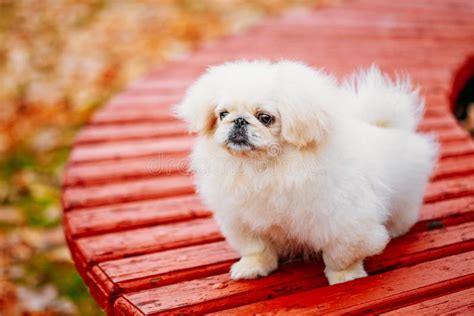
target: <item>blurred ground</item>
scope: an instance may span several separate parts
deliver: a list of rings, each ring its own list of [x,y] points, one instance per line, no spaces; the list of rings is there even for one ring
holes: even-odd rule
[[[185,52],[202,42],[245,27],[258,21],[263,16],[277,14],[296,7],[313,5],[323,0],[207,0],[203,1],[183,0],[110,0],[0,0],[0,315],[98,315],[102,313],[90,296],[73,266],[62,234],[59,189],[62,169],[75,133],[91,113],[126,83],[167,59]]]

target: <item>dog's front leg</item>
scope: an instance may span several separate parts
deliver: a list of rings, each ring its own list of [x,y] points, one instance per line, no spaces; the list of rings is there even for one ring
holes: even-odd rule
[[[227,223],[221,226],[226,239],[233,248],[238,251],[241,257],[240,260],[232,265],[230,272],[232,279],[251,279],[266,276],[276,269],[278,266],[278,255],[272,245],[241,224],[233,222],[235,223]]]

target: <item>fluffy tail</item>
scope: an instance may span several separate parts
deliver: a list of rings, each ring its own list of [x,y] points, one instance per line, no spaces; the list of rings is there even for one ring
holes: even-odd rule
[[[409,78],[398,78],[394,81],[382,73],[378,67],[372,66],[368,70],[360,71],[351,76],[344,84],[348,92],[350,109],[356,117],[370,124],[386,128],[393,128],[410,131],[415,130],[422,116],[424,108],[424,100],[420,95],[418,89],[413,89]]]

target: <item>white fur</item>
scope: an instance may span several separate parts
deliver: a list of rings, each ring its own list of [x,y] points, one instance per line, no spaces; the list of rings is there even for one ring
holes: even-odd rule
[[[212,211],[226,239],[242,256],[241,260],[232,266],[231,275],[235,279],[265,276],[277,268],[278,258],[300,254],[322,253],[326,268],[325,272],[331,285],[367,275],[362,264],[364,258],[380,253],[391,238],[406,233],[417,220],[425,188],[436,157],[437,145],[430,138],[414,132],[422,109],[421,99],[416,91],[412,91],[407,81],[394,83],[374,67],[353,77],[348,84],[340,85],[330,76],[298,62],[283,61],[275,64],[264,61],[238,61],[211,68],[191,87],[182,103],[177,108],[178,114],[190,124],[190,130],[200,133],[192,155],[192,164],[198,190]],[[253,148],[225,143],[235,117],[243,117],[249,122],[248,132]],[[254,116],[262,110],[275,116],[275,122],[269,127],[263,126]],[[221,121],[218,114],[225,109],[230,113]]]
[[[420,97],[418,89],[413,90],[411,84],[410,79],[406,76],[402,78],[398,77],[395,83],[387,76],[382,74],[375,65],[366,70],[362,70],[349,77],[344,84],[349,98],[347,101],[351,106],[354,116],[369,123],[383,127],[390,127],[414,132],[422,116],[424,108],[424,100]]]

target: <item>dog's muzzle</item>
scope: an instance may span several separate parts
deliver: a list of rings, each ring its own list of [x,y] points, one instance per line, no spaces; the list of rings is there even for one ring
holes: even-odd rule
[[[236,145],[247,146],[252,146],[250,142],[249,141],[247,134],[247,125],[249,124],[244,118],[240,117],[234,120],[234,126],[230,132],[228,138],[229,142]]]

